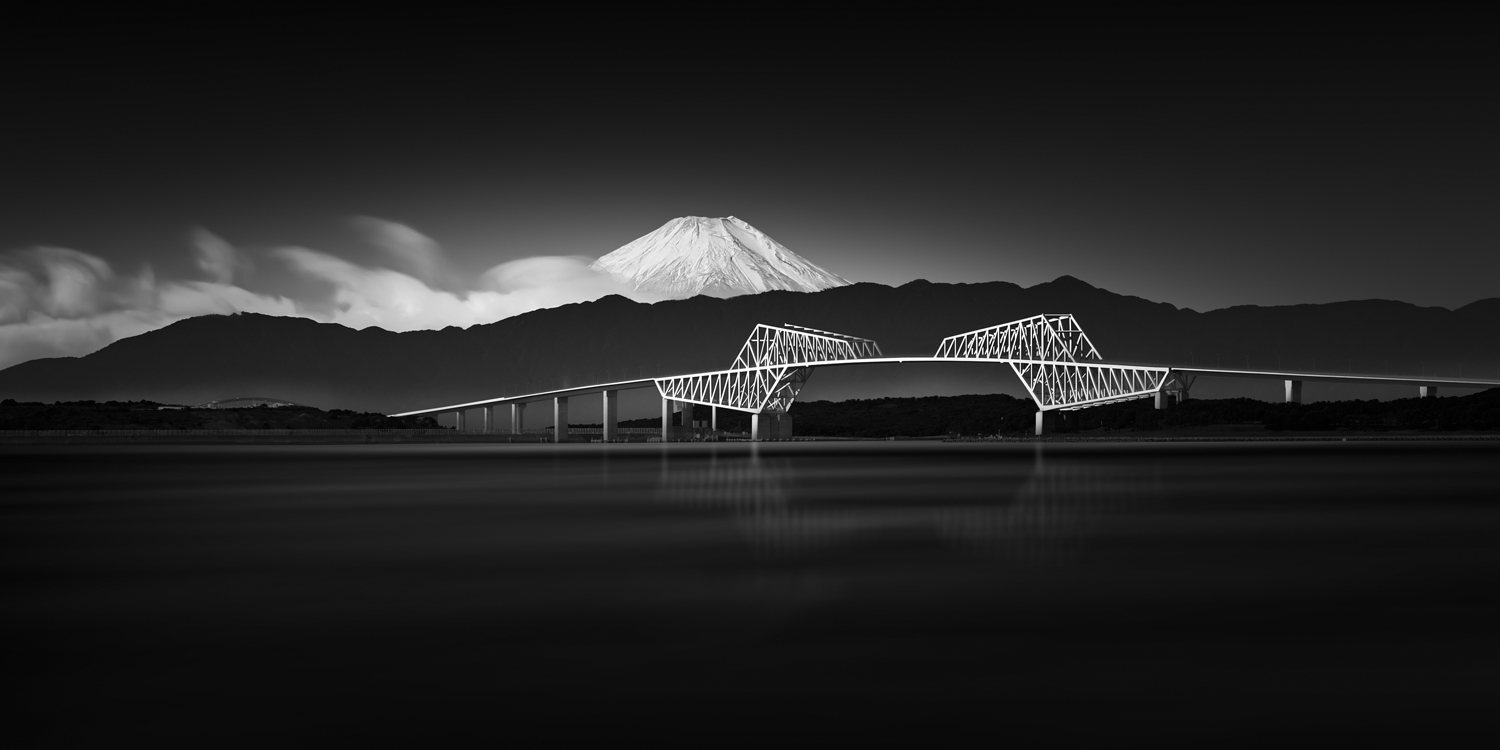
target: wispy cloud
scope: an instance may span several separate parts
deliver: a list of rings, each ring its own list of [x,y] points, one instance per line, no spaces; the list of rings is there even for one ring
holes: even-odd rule
[[[352,222],[355,229],[369,242],[384,251],[392,269],[400,271],[429,285],[439,285],[443,280],[445,265],[442,250],[436,241],[406,225],[373,217],[355,217]]]
[[[118,275],[107,261],[97,256],[68,248],[38,247],[0,256],[0,368],[38,357],[75,356],[90,353],[120,338],[136,335],[189,316],[246,311],[280,315],[296,314],[296,304],[285,298],[259,294],[221,281],[235,264],[232,254],[200,256],[200,267],[207,256],[214,281],[185,280],[159,283],[149,267],[136,274]]]
[[[46,316],[70,318],[93,314],[105,303],[113,273],[108,263],[101,258],[66,248],[52,247],[37,247],[22,252],[0,262],[0,321],[7,323],[23,320],[32,312]]]
[[[664,297],[638,293],[605,274],[590,270],[588,257],[530,257],[497,265],[476,276],[462,274],[450,265],[440,244],[407,225],[361,216],[352,223],[360,235],[383,252],[381,263],[361,265],[320,250],[290,246],[270,249],[265,255],[302,278],[318,280],[332,287],[332,300],[299,299],[246,288],[243,278],[255,268],[249,255],[206,230],[196,229],[190,235],[192,257],[205,279],[158,280],[149,266],[134,274],[118,274],[103,258],[70,248],[36,247],[0,255],[0,369],[34,358],[85,355],[122,338],[159,328],[186,317],[216,313],[248,312],[303,317],[361,328],[373,326],[402,331],[488,323],[528,311],[618,294],[642,301],[656,301]]]
[[[226,241],[201,228],[196,228],[191,235],[195,253],[195,259],[199,268],[207,274],[210,280],[220,284],[228,284],[232,282],[236,273],[250,270],[251,265],[247,257],[238,251]]]

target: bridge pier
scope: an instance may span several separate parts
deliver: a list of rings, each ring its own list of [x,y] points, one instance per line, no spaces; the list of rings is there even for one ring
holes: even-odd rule
[[[718,410],[717,406],[710,406],[711,412],[710,432],[717,432],[717,422]]]
[[[1303,399],[1302,395],[1303,381],[1288,379],[1284,381],[1285,387],[1285,403],[1302,403]]]
[[[1420,398],[1436,398],[1437,394],[1437,386],[1419,386],[1419,390]]]
[[[560,396],[554,398],[554,443],[565,443],[568,439],[568,397]]]
[[[515,403],[511,405],[511,430],[512,434],[521,434],[524,430],[524,414],[526,407],[526,403]]]
[[[457,410],[455,413],[455,419],[456,431],[461,432],[466,432],[466,410]]]
[[[1035,435],[1039,436],[1056,431],[1057,427],[1057,412],[1053,410],[1039,410],[1035,416]]]
[[[751,419],[750,438],[755,441],[778,440],[790,439],[793,435],[793,424],[791,414],[785,413],[765,412],[767,413],[751,413]]]
[[[602,396],[603,418],[603,431],[602,438],[605,443],[612,442],[617,439],[618,405],[618,390],[604,390]]]
[[[1196,376],[1186,376],[1172,369],[1155,394],[1155,409],[1164,409],[1181,405],[1188,400],[1190,387],[1195,380]]]
[[[482,408],[483,433],[491,433],[494,429],[494,406],[486,406]]]
[[[692,417],[694,404],[686,401],[676,401],[664,398],[662,404],[662,442],[672,442],[681,439],[691,440],[692,432]],[[676,438],[674,436],[673,417],[674,413],[680,413],[682,429],[675,432]]]

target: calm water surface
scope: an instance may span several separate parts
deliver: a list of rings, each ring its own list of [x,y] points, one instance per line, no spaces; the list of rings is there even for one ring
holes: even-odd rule
[[[899,742],[1108,742],[1134,736],[1178,743],[1436,735],[1491,730],[1500,682],[1500,442],[1416,444],[791,444],[787,445],[2,447],[5,679],[24,733],[53,746],[147,735],[181,735],[240,745],[315,745],[341,740],[407,743],[452,736],[555,741],[646,736],[661,744],[713,745],[746,738],[798,745],[853,739]]]

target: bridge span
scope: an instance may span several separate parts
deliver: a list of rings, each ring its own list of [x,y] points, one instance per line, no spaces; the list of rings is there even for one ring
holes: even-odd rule
[[[569,399],[596,394],[602,398],[604,441],[617,441],[619,391],[655,387],[661,397],[662,441],[673,441],[672,418],[690,404],[711,406],[711,429],[716,430],[719,408],[751,414],[751,438],[757,440],[786,436],[784,418],[815,368],[879,364],[959,362],[1009,365],[1037,405],[1035,435],[1051,431],[1057,413],[1134,399],[1153,398],[1159,410],[1188,399],[1191,387],[1200,376],[1284,380],[1285,401],[1301,403],[1304,382],[1412,385],[1421,397],[1435,397],[1438,388],[1487,388],[1500,386],[1500,380],[1492,380],[1220,368],[1105,361],[1072,314],[1043,314],[944,338],[932,356],[884,356],[875,340],[788,324],[756,326],[729,369],[619,381],[498,397],[399,413],[395,417],[455,414],[459,430],[467,429],[467,411],[480,409],[484,431],[523,432],[527,405],[551,402],[555,442],[567,442]],[[509,407],[508,429],[500,430],[496,421],[496,407]]]

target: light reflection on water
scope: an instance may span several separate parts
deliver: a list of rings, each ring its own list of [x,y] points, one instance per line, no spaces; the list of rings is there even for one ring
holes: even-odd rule
[[[1032,470],[1019,490],[1005,503],[986,507],[957,509],[945,512],[939,522],[945,536],[966,548],[1037,564],[1054,563],[1080,554],[1089,539],[1109,517],[1143,508],[1162,496],[1158,467],[1131,463],[1102,466],[1062,455],[1048,461],[1040,444],[1035,449]]]
[[[722,456],[715,452],[697,461],[662,461],[657,498],[668,505],[729,513],[750,547],[763,556],[796,555],[856,542],[862,537],[914,537],[930,534],[955,548],[1042,564],[1076,555],[1104,518],[1148,503],[1161,492],[1159,470],[1155,465],[1128,462],[1105,465],[1063,455],[1049,457],[1039,443],[1020,454],[989,463],[951,467],[937,475],[918,503],[907,493],[882,491],[879,483],[887,466],[867,466],[865,472],[843,473],[822,483],[804,480],[798,472],[818,473],[819,467],[801,463],[792,455],[765,456],[753,446],[748,452]],[[821,484],[844,481],[864,496],[850,499],[847,492],[830,493]]]
[[[14,649],[9,679],[26,687],[14,713],[62,740],[85,742],[170,733],[261,740],[326,736],[421,740],[436,736],[544,731],[549,738],[618,739],[617,731],[672,731],[708,745],[726,735],[786,742],[793,721],[823,729],[822,739],[930,742],[933,725],[1016,738],[1111,740],[1130,732],[1273,741],[1319,729],[1346,740],[1361,726],[1382,737],[1401,727],[1457,726],[1493,701],[1500,621],[1500,445],[961,445],[884,443],[816,445],[430,446],[7,448],[0,505],[1,638]]]

